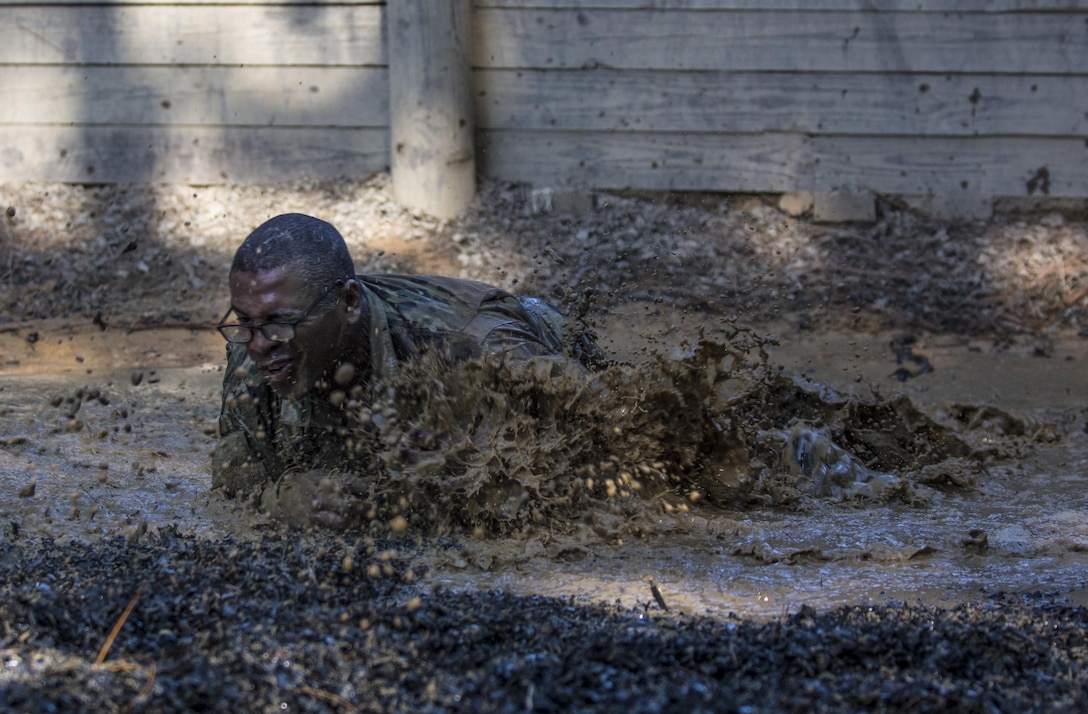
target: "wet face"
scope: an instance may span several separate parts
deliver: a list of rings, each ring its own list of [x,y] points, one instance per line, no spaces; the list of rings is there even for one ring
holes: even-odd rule
[[[293,322],[304,315],[325,288],[330,288],[328,295],[296,325],[294,339],[283,341],[271,340],[259,330],[255,330],[251,341],[246,345],[248,354],[272,389],[281,397],[298,398],[312,390],[319,381],[326,381],[342,360],[349,357],[351,328],[354,321],[352,309],[353,292],[350,286],[311,286],[303,284],[296,272],[287,267],[257,273],[240,271],[233,272],[230,277],[231,302],[234,316],[227,321],[257,326],[272,322]]]

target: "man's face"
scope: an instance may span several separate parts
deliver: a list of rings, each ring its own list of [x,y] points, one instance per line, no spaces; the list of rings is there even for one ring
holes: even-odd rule
[[[271,341],[259,330],[255,330],[252,340],[246,345],[248,354],[272,389],[281,397],[298,398],[310,391],[317,381],[328,376],[344,352],[344,330],[343,312],[332,307],[338,286],[329,291],[329,299],[316,306],[295,328],[295,338],[286,342]],[[237,322],[257,326],[270,322],[290,322],[298,319],[322,292],[332,286],[305,286],[289,265],[282,268],[258,273],[239,271],[230,274],[231,303]]]

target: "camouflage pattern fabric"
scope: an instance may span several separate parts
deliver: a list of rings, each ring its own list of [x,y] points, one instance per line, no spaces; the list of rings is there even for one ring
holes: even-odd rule
[[[434,348],[456,361],[491,353],[523,358],[545,355],[563,355],[593,369],[608,361],[583,323],[565,315],[543,299],[516,296],[487,284],[438,276],[358,275],[369,312],[371,362],[367,382],[371,387],[388,381],[400,362]],[[327,401],[308,398],[291,401],[281,399],[265,384],[242,344],[228,344],[218,442],[212,464],[213,488],[221,488],[228,495],[259,493],[288,470],[335,468],[344,461],[342,438],[336,436],[341,423],[339,411]]]

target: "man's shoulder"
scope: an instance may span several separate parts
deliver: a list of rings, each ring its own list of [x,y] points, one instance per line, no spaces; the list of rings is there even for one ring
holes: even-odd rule
[[[434,275],[406,275],[381,274],[358,276],[361,285],[384,306],[392,321],[403,319],[413,324],[422,325],[456,327],[464,324],[488,304],[511,297],[510,293],[491,285],[477,281]]]
[[[402,301],[412,299],[424,299],[446,304],[459,303],[479,304],[485,301],[498,298],[509,297],[510,293],[498,287],[478,281],[439,275],[389,274],[365,274],[356,276],[360,283],[379,295],[383,299]]]

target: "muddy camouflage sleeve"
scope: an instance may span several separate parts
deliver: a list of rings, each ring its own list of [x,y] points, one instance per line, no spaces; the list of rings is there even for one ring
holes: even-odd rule
[[[273,433],[271,421],[271,401],[267,386],[263,384],[258,374],[247,368],[245,345],[227,345],[227,363],[223,387],[223,399],[218,428],[219,438],[213,457],[212,468],[212,487],[221,489],[230,496],[255,492],[279,476],[282,467],[273,447],[269,444],[267,435]]]

